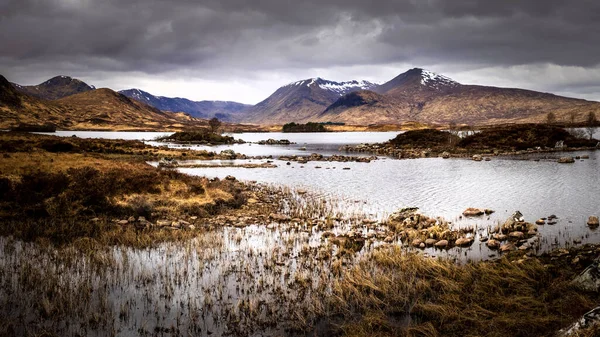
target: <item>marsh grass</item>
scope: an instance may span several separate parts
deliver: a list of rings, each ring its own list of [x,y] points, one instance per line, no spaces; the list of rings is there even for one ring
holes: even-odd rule
[[[415,254],[409,254],[397,247],[375,250],[354,267],[344,273],[334,284],[329,310],[345,336],[550,336],[598,304],[598,294],[591,294],[576,289],[569,283],[576,271],[570,268],[558,269],[545,265],[537,259],[515,262],[505,258],[498,261],[471,263],[460,265],[450,260],[428,258]]]

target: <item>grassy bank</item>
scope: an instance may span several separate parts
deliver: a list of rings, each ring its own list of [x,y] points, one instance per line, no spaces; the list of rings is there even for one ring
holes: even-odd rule
[[[561,255],[551,254],[536,258],[525,258],[518,254],[496,261],[482,262],[460,265],[445,259],[436,259],[407,253],[396,246],[375,251],[362,259],[359,264],[343,273],[341,279],[335,282],[328,309],[329,317],[345,336],[552,336],[560,329],[569,325],[586,312],[599,304],[600,295],[575,288],[570,282],[592,259],[572,264],[579,251],[591,252],[592,257],[597,255],[597,247],[573,250],[572,254]],[[578,336],[592,336],[600,330],[589,329]]]
[[[91,238],[107,243],[122,243],[145,245],[173,238],[186,238],[194,235],[195,230],[168,230],[152,228],[158,220],[173,222],[181,220],[188,222],[209,217],[224,212],[237,209],[246,202],[247,187],[236,181],[210,181],[204,178],[188,176],[171,170],[161,170],[146,164],[144,160],[155,160],[160,157],[200,159],[213,158],[212,153],[149,147],[138,141],[97,140],[11,133],[2,133],[0,137],[0,219],[0,234],[30,240],[45,238],[57,243],[67,243],[82,237]]]

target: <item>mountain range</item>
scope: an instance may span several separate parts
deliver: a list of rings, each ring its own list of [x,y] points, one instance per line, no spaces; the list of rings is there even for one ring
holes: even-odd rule
[[[430,124],[474,124],[478,125],[508,123],[544,122],[551,111],[558,121],[567,122],[574,121],[583,122],[590,111],[600,116],[600,103],[527,90],[461,84],[447,77],[419,68],[413,68],[380,85],[370,84],[363,86],[346,86],[346,90],[333,92],[320,83],[328,82],[321,79],[305,80],[286,85],[252,108],[240,121],[267,124],[281,124],[291,122],[333,122],[360,125],[383,124],[398,124],[408,121],[420,122]]]
[[[89,86],[90,90],[80,84],[70,85],[71,81],[64,77],[56,81],[50,80],[38,86],[26,87],[12,84],[0,75],[0,128],[8,128],[21,124],[32,124],[37,125],[52,124],[61,129],[98,130],[152,130],[179,129],[193,127],[206,126],[208,121],[196,119],[182,113],[168,113],[131,99],[110,89],[95,89]],[[29,90],[37,90],[39,88],[39,95],[27,94]],[[57,99],[51,100],[40,97],[52,97]]]
[[[216,117],[223,121],[249,123],[265,125],[279,125],[290,122],[332,122],[356,125],[401,124],[409,121],[430,124],[463,124],[486,125],[504,123],[545,122],[548,114],[553,113],[557,122],[583,122],[590,111],[600,117],[600,103],[527,90],[461,84],[447,77],[419,68],[413,68],[380,85],[362,80],[338,82],[317,78],[311,78],[290,83],[281,87],[263,101],[253,106],[234,102],[214,101],[193,101],[188,99],[156,96],[139,89],[132,89],[115,92],[109,89],[98,89],[79,80],[64,76],[58,76],[38,85],[26,86],[8,82],[2,76],[0,86],[0,127],[21,122],[49,122],[64,128],[108,128],[115,123],[123,127],[136,128],[187,127],[191,125],[205,125],[208,118]]]
[[[183,98],[174,98],[159,96],[155,96],[139,89],[127,89],[118,92],[128,97],[144,103],[164,111],[177,112],[183,112],[188,114],[193,117],[207,119],[215,117],[223,121],[232,121],[237,119],[242,114],[252,106],[240,103],[227,101],[194,101]]]

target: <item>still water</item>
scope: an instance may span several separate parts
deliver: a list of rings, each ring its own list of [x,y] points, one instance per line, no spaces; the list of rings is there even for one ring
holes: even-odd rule
[[[467,221],[459,218],[463,210],[468,207],[488,208],[497,211],[489,218],[476,219],[478,223],[487,224],[501,222],[516,210],[522,211],[527,221],[532,222],[541,217],[547,217],[552,214],[557,215],[559,220],[557,225],[540,227],[541,234],[549,234],[549,240],[563,240],[559,237],[570,236],[582,238],[584,242],[597,236],[596,232],[590,232],[585,223],[589,215],[600,215],[600,159],[596,151],[586,152],[546,154],[522,158],[494,158],[489,162],[476,162],[466,159],[447,159],[435,158],[404,160],[396,160],[384,157],[368,163],[312,162],[305,164],[291,163],[275,160],[276,168],[235,168],[231,167],[180,169],[187,174],[222,178],[231,175],[243,180],[307,189],[318,196],[335,198],[346,204],[341,206],[354,211],[359,209],[375,217],[381,218],[402,207],[419,207],[422,212],[431,216],[440,216],[460,224]],[[286,155],[308,155],[315,152],[327,155],[338,153],[340,145],[382,142],[397,136],[398,132],[351,132],[347,133],[253,133],[232,134],[237,138],[249,142],[256,142],[270,138],[277,139],[287,139],[296,144],[288,145],[269,145],[247,144],[224,146],[203,146],[199,148],[218,152],[227,148],[248,155],[271,155],[275,157]],[[62,132],[67,136],[114,138],[123,137],[130,139],[152,139],[161,133],[85,132]],[[574,164],[559,164],[555,161],[559,156],[578,155],[588,154],[591,158],[578,161]],[[214,161],[225,165],[264,162],[257,160],[238,161]]]

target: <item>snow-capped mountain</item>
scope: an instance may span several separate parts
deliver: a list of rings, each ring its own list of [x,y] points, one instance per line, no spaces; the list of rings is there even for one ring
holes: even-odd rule
[[[279,124],[290,122],[308,121],[318,115],[339,98],[349,93],[362,90],[371,90],[377,87],[377,84],[362,80],[358,81],[357,80],[342,82],[332,81],[317,77],[298,81],[290,83],[281,87],[270,96],[250,109],[248,113],[244,116],[243,121],[256,123]]]
[[[237,115],[243,112],[251,106],[235,102],[221,101],[194,101],[183,98],[175,98],[160,96],[155,96],[149,93],[139,89],[129,89],[118,92],[128,97],[144,103],[164,111],[179,112],[184,112],[194,117],[206,119],[216,117],[224,121],[232,121],[237,119]]]

